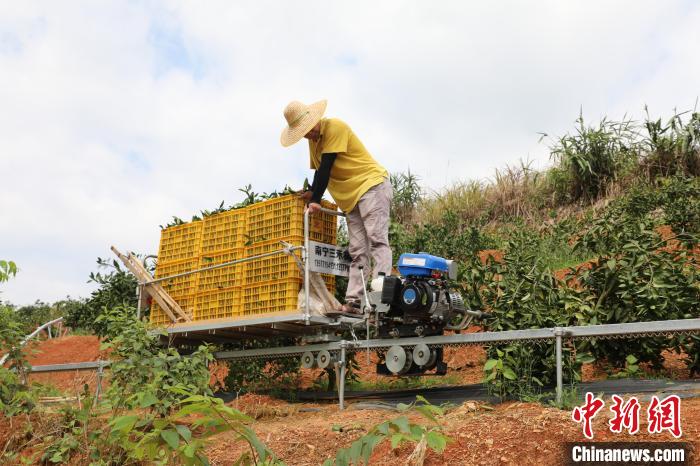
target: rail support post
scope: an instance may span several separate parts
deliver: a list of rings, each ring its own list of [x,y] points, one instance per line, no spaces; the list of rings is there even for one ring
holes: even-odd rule
[[[104,372],[104,367],[101,361],[100,363],[97,370],[96,390],[95,395],[95,401],[98,403],[101,395],[101,385]]]
[[[338,389],[339,409],[344,411],[344,399],[345,383],[346,361],[346,357],[347,341],[343,340],[340,343],[340,360],[336,363],[337,385]]]
[[[564,334],[563,328],[559,327],[554,327],[555,343],[556,372],[556,403],[558,407],[561,407],[562,402],[563,390],[562,361],[562,338]]]

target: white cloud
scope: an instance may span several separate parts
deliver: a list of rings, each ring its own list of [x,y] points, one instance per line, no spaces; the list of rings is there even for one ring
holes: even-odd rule
[[[240,199],[237,188],[249,183],[262,192],[301,182],[307,174],[304,143],[285,150],[277,142],[284,122],[280,111],[289,100],[329,99],[329,114],[347,120],[375,156],[393,172],[409,167],[434,189],[456,179],[489,177],[495,169],[529,156],[541,167],[548,162],[546,147],[537,143],[539,130],[558,135],[570,129],[581,105],[589,121],[606,114],[618,119],[627,111],[641,118],[644,102],[658,115],[694,105],[700,79],[700,61],[696,56],[700,8],[692,2],[621,1],[442,3],[406,2],[151,2],[7,2],[0,5],[0,166],[4,189],[0,202],[0,257],[15,260],[23,271],[3,289],[2,298],[21,303],[87,294],[90,288],[84,282],[97,256],[109,256],[109,244],[146,253],[156,251],[160,225],[174,215],[185,218],[201,209]]]

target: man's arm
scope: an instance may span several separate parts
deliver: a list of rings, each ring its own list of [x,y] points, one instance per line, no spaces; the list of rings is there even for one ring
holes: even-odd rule
[[[320,204],[322,198],[327,188],[330,176],[330,172],[337,155],[336,153],[324,153],[322,156],[320,167],[315,172],[311,189],[312,194],[311,196],[310,203]]]

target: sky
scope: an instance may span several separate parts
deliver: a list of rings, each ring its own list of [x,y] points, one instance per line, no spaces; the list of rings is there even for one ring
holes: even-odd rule
[[[174,215],[186,219],[200,211],[243,200],[238,189],[250,183],[258,193],[301,184],[309,176],[306,142],[284,149],[278,141],[285,122],[281,111],[291,99],[309,103],[328,98],[326,115],[346,121],[377,160],[391,172],[411,170],[428,190],[439,191],[455,181],[488,180],[497,169],[526,160],[539,169],[551,163],[547,143],[539,141],[541,131],[554,136],[570,132],[580,111],[592,124],[602,117],[643,119],[645,104],[655,116],[669,118],[675,110],[692,110],[700,93],[700,2],[691,1],[499,1],[495,2],[341,1],[271,2],[267,1],[130,1],[0,2],[0,259],[13,260],[20,269],[17,277],[0,286],[0,299],[19,304],[88,296],[94,285],[86,282],[99,257],[111,257],[110,246],[146,254],[157,252],[160,230]]]

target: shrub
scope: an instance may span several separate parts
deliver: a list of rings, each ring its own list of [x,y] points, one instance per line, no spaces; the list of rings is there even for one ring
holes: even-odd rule
[[[654,220],[649,216],[640,219],[624,214],[624,200],[596,220],[579,241],[580,245],[596,251],[599,255],[598,260],[591,264],[591,268],[577,273],[579,283],[587,295],[587,304],[583,309],[586,323],[601,324],[689,318],[695,317],[697,303],[700,299],[697,268],[691,265],[693,259],[683,250],[664,248],[668,245],[654,228]],[[667,338],[642,338],[622,341],[606,340],[585,343],[581,346],[590,351],[598,358],[603,358],[618,367],[623,367],[628,355],[632,355],[641,362],[649,362],[658,367],[663,362],[661,351],[674,346]]]
[[[211,394],[208,384],[209,380],[208,363],[214,359],[207,346],[202,346],[185,358],[173,348],[163,347],[159,341],[166,333],[149,330],[142,321],[135,319],[135,309],[121,306],[107,311],[98,318],[98,323],[105,326],[106,340],[102,348],[111,350],[110,358],[112,358],[110,387],[106,394],[115,409],[122,408],[131,409],[142,405],[145,399],[159,400],[149,405],[161,415],[165,415],[176,405],[178,398],[171,389],[177,385],[192,395]]]
[[[139,463],[201,465],[209,464],[204,451],[207,439],[221,432],[234,431],[238,438],[247,442],[252,448],[238,459],[238,464],[277,464],[273,454],[257,438],[247,424],[253,421],[241,413],[224,405],[221,400],[213,398],[208,387],[209,375],[207,364],[213,359],[206,345],[186,356],[160,345],[160,334],[150,331],[143,322],[135,319],[133,308],[118,307],[104,312],[98,319],[105,329],[106,341],[104,347],[111,350],[111,379],[105,402],[98,404],[86,393],[78,408],[71,407],[63,409],[58,438],[45,445],[43,460],[47,462],[62,463],[71,461],[76,454],[97,464],[130,464]]]
[[[23,352],[20,344],[24,334],[22,325],[15,312],[11,307],[0,304],[0,347],[7,356],[6,367],[0,365],[0,412],[10,417],[18,413],[31,411],[36,403],[36,398],[26,383],[27,375],[30,367]]]
[[[700,233],[700,178],[692,178],[675,177],[662,180],[659,196],[659,202],[663,209],[663,220],[665,224],[670,226],[674,233],[688,246],[697,244]]]
[[[513,232],[506,248],[503,262],[496,262],[491,256],[483,266],[478,260],[474,260],[461,276],[464,292],[471,304],[490,313],[484,324],[487,331],[499,331],[572,325],[575,320],[575,311],[581,300],[575,291],[561,285],[533,251],[539,250],[538,242],[542,240],[524,230]],[[535,392],[542,386],[550,385],[555,381],[554,349],[552,344],[513,344],[487,346],[487,362],[485,366],[485,380],[491,393],[501,397],[520,396]],[[571,382],[579,379],[580,358],[565,358],[565,379]],[[572,348],[564,347],[564,355],[573,354]]]
[[[495,247],[497,243],[495,239],[482,231],[478,225],[472,224],[461,219],[453,211],[445,211],[439,223],[419,225],[409,229],[399,225],[392,225],[390,232],[390,241],[394,256],[397,260],[402,252],[426,252],[456,260],[466,260],[474,256],[478,251]]]

